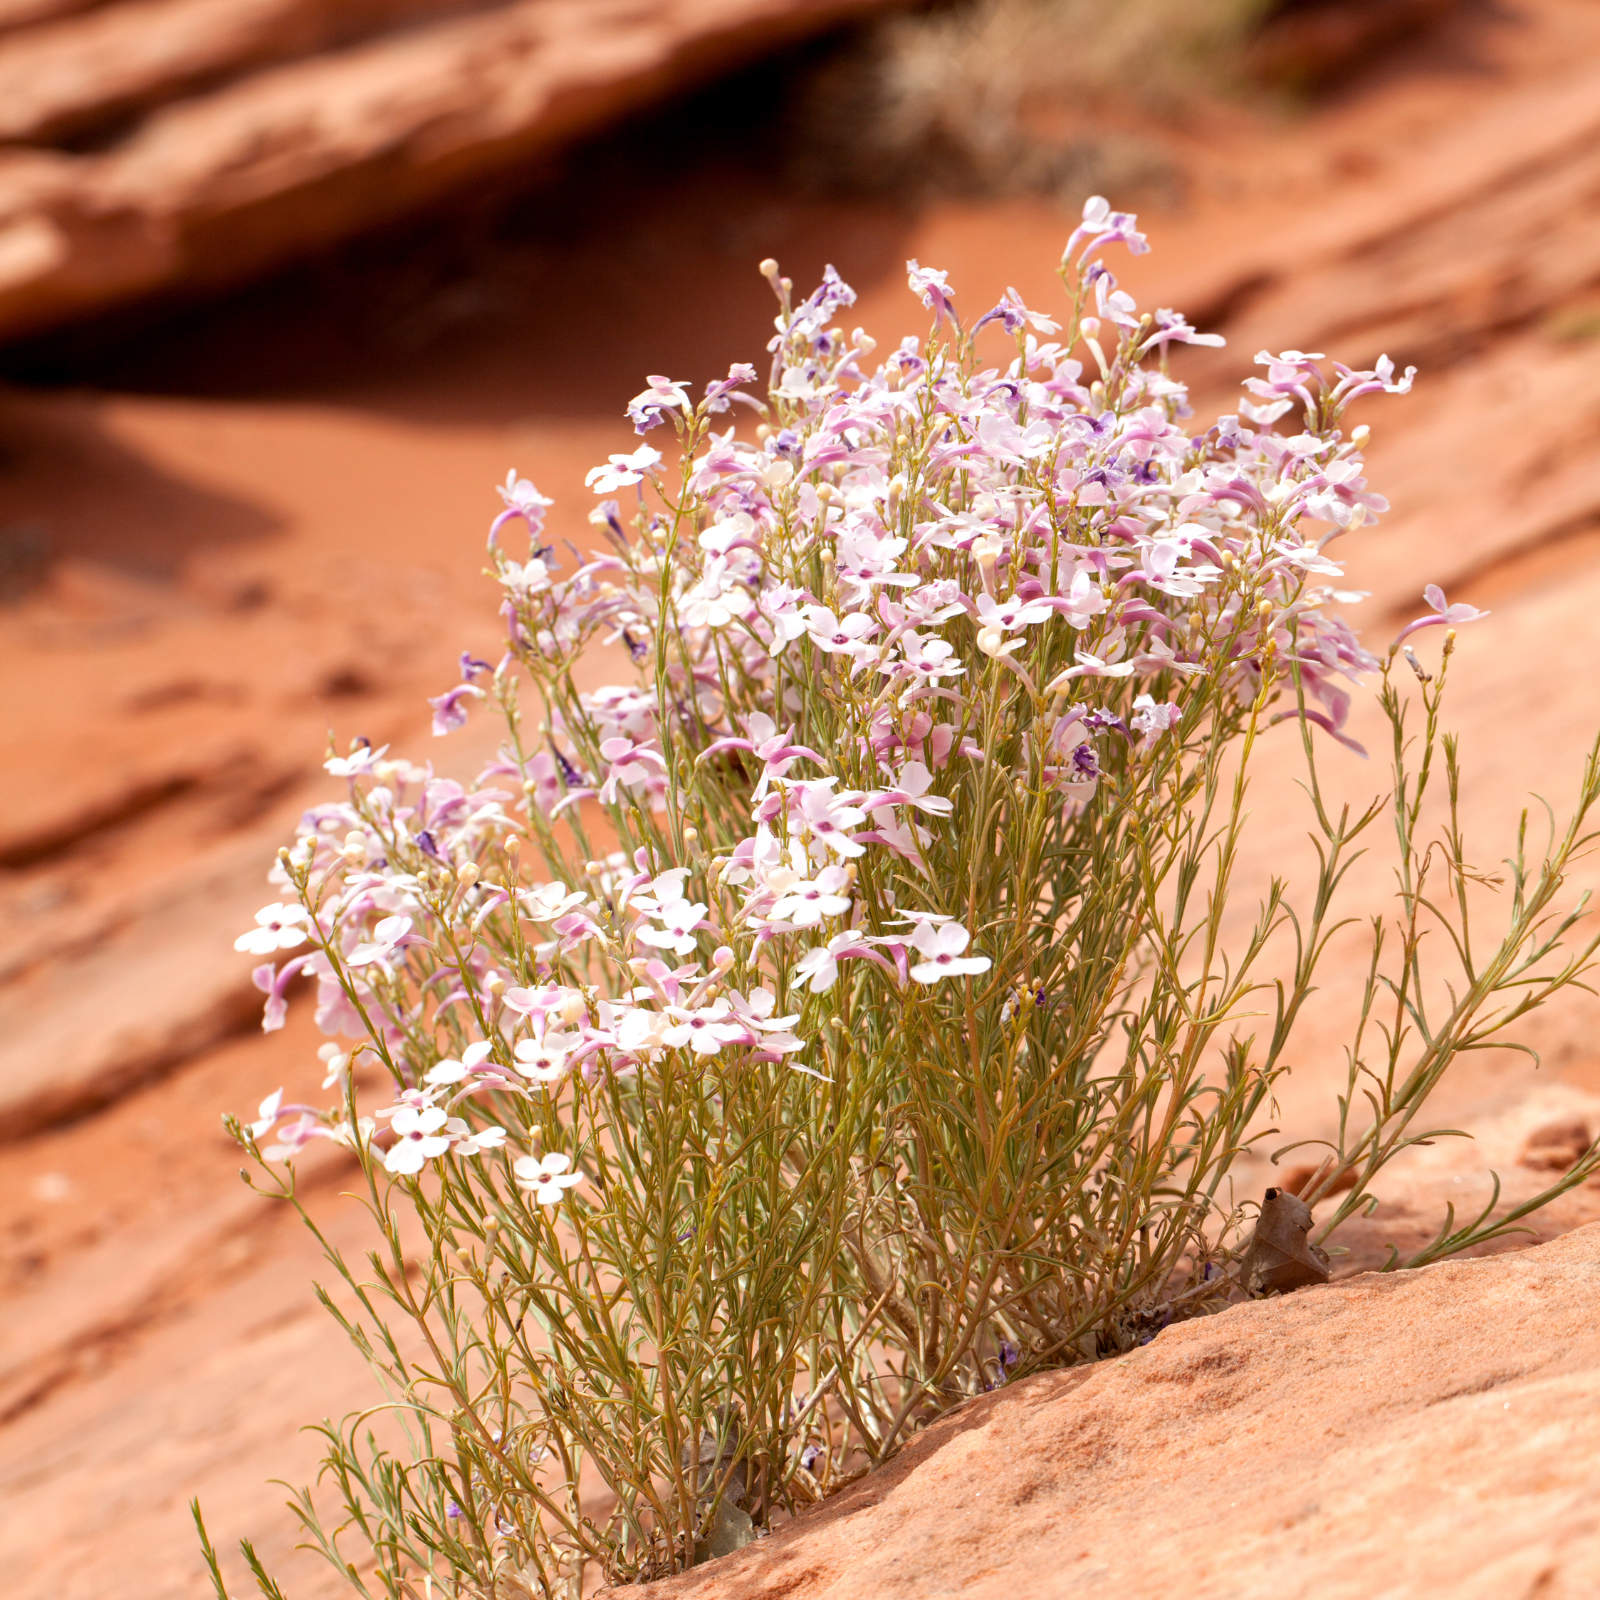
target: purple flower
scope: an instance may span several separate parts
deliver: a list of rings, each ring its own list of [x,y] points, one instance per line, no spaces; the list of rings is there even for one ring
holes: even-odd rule
[[[973,334],[992,320],[1001,320],[1007,332],[1013,335],[1025,326],[1033,327],[1038,332],[1047,334],[1059,331],[1060,324],[1044,314],[1035,312],[1027,307],[1014,287],[1008,287],[1006,293],[995,307],[978,319],[972,330]]]
[[[637,434],[642,434],[661,423],[669,410],[679,410],[686,414],[693,410],[685,384],[661,375],[651,375],[648,380],[649,386],[629,403],[627,414],[634,423]]]
[[[433,710],[432,731],[435,736],[443,736],[465,725],[467,721],[467,712],[463,701],[469,697],[484,698],[484,691],[469,683],[463,683],[443,695],[430,698],[429,703]]]
[[[491,673],[495,670],[490,663],[474,657],[468,652],[462,652],[459,659],[460,671],[463,678],[469,682],[473,680],[481,673]]]

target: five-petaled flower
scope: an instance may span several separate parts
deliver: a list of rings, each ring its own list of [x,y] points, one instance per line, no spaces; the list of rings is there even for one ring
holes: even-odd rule
[[[537,1204],[553,1207],[560,1204],[565,1197],[566,1190],[582,1181],[582,1172],[568,1172],[570,1158],[562,1152],[553,1152],[540,1156],[530,1156],[517,1159],[513,1166],[514,1177],[518,1187],[531,1192]]]

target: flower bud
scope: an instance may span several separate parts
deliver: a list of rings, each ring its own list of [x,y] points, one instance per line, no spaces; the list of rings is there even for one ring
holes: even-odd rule
[[[463,891],[469,889],[477,882],[480,872],[478,865],[474,862],[468,862],[462,866],[457,876],[458,883]]]
[[[729,947],[725,945],[718,947],[712,955],[712,966],[716,971],[725,973],[735,965],[736,959],[735,952]]]

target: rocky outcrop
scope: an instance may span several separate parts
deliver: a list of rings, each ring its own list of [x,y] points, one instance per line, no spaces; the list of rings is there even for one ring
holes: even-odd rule
[[[1390,1275],[1371,1274],[1166,1329],[1145,1349],[1091,1369],[1040,1376],[971,1403],[921,1435],[901,1458],[764,1541],[677,1579],[626,1592],[651,1600],[914,1600],[957,1592],[971,1600],[1113,1595],[1133,1600],[1182,1592],[1192,1600],[1451,1596],[1453,1600],[1570,1599],[1600,1591],[1600,1528],[1591,1493],[1600,1462],[1600,1225],[1523,1253]]]
[[[893,0],[162,0],[124,0],[85,11],[64,0],[19,0],[0,14],[0,58],[0,341],[162,291],[215,289],[413,211],[471,181],[511,169],[566,140],[755,55],[887,4]]]

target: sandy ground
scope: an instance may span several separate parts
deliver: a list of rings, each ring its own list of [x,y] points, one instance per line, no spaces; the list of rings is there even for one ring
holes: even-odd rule
[[[292,1217],[245,1192],[218,1117],[277,1088],[315,1093],[317,1037],[304,1008],[264,1038],[233,936],[263,900],[271,851],[327,782],[317,767],[327,738],[365,734],[465,773],[488,747],[479,729],[434,746],[422,697],[453,684],[456,652],[492,650],[497,628],[479,554],[497,483],[513,465],[558,497],[554,532],[586,546],[584,469],[632,438],[620,409],[650,371],[701,380],[764,344],[770,311],[754,262],[775,253],[800,281],[832,259],[863,293],[854,318],[883,338],[920,326],[899,270],[906,256],[949,267],[964,309],[982,309],[1009,282],[1044,304],[1069,216],[1055,203],[965,204],[905,215],[772,195],[751,164],[730,163],[606,198],[569,237],[409,300],[401,335],[377,350],[348,337],[349,275],[319,299],[310,281],[231,307],[122,365],[124,387],[0,395],[0,685],[0,1296],[0,1543],[14,1600],[175,1600],[207,1592],[184,1503],[199,1492],[220,1546],[248,1533],[296,1599],[334,1592],[335,1579],[295,1542],[274,1476],[304,1482],[318,1454],[301,1424],[369,1401],[367,1376],[311,1295],[315,1248]],[[1371,639],[1385,640],[1431,578],[1495,614],[1462,640],[1454,702],[1469,768],[1464,802],[1485,862],[1500,856],[1526,791],[1568,797],[1600,710],[1590,648],[1600,604],[1600,12],[1582,0],[1526,0],[1467,12],[1448,31],[1301,119],[1230,116],[1173,137],[1191,179],[1185,202],[1146,215],[1157,249],[1126,276],[1144,304],[1178,305],[1229,333],[1229,354],[1192,370],[1214,411],[1261,344],[1417,359],[1427,368],[1413,398],[1370,406],[1373,477],[1396,513],[1349,555]],[[1352,1264],[1432,1230],[1447,1200],[1487,1195],[1491,1167],[1522,1193],[1537,1180],[1516,1165],[1527,1132],[1562,1115],[1600,1117],[1596,1008],[1580,995],[1528,1029],[1544,1068],[1504,1051],[1461,1069],[1440,1114],[1477,1137],[1420,1151],[1357,1239]],[[1326,1132],[1359,949],[1339,947],[1313,1042],[1279,1105],[1287,1137]],[[1256,880],[1303,855],[1304,814],[1275,752],[1258,787]],[[307,1173],[336,1238],[358,1242],[361,1218],[329,1166]],[[1580,1190],[1541,1220],[1545,1235],[1600,1216],[1600,1193]],[[1335,753],[1329,783],[1364,798],[1383,775]],[[1377,859],[1353,881],[1354,910],[1382,910],[1388,883]]]

